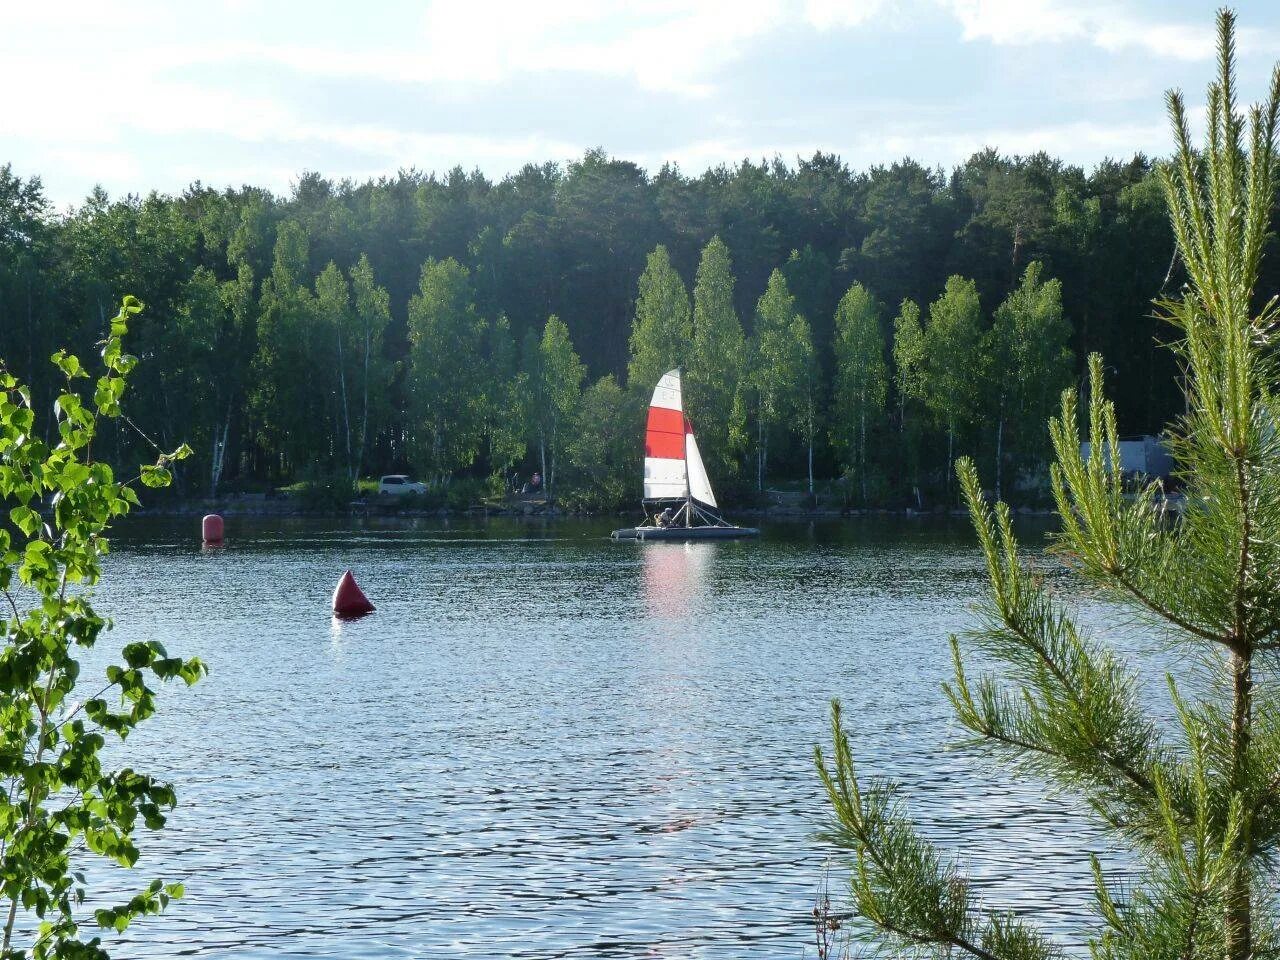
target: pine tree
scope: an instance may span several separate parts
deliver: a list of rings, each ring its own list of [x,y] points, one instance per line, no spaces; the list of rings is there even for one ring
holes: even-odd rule
[[[628,366],[628,388],[637,392],[651,391],[664,373],[687,363],[692,337],[692,328],[688,290],[672,265],[666,248],[660,244],[649,254],[646,267],[639,281],[639,295],[630,340],[630,360]]]
[[[742,410],[735,402],[745,368],[745,337],[734,306],[734,281],[728,247],[716,236],[704,247],[698,269],[693,297],[693,338],[684,385],[687,395],[687,409],[695,421],[701,446],[708,459],[728,470],[736,469],[736,461],[731,455],[733,435],[742,428],[736,421]]]
[[[1276,123],[1280,112],[1280,68],[1273,73],[1268,100],[1245,120],[1235,106],[1233,14],[1219,14],[1220,77],[1209,89],[1208,140],[1202,154],[1192,150],[1181,96],[1168,96],[1178,155],[1160,173],[1188,282],[1181,297],[1158,305],[1183,336],[1176,348],[1187,373],[1187,414],[1173,426],[1173,443],[1188,507],[1171,516],[1159,481],[1135,487],[1122,476],[1114,406],[1105,398],[1102,359],[1089,359],[1088,456],[1082,455],[1075,390],[1067,390],[1051,427],[1054,450],[1053,487],[1062,526],[1057,545],[1081,574],[1115,602],[1119,620],[1147,622],[1159,638],[1182,649],[1185,675],[1167,678],[1175,721],[1163,724],[1148,715],[1138,695],[1140,671],[1082,628],[1071,609],[1020,558],[1007,505],[988,506],[971,461],[958,466],[992,586],[970,641],[994,672],[971,679],[960,644],[953,640],[955,677],[945,690],[973,743],[1054,789],[1083,799],[1116,843],[1130,850],[1138,872],[1118,885],[1093,861],[1099,922],[1090,947],[1101,960],[1176,958],[1239,960],[1272,955],[1280,945],[1274,889],[1280,838],[1280,701],[1268,657],[1280,648],[1280,377],[1275,360],[1280,318],[1276,298],[1254,301],[1277,175]],[[915,830],[893,785],[860,780],[837,703],[833,709],[834,757],[816,756],[835,813],[834,838],[859,856],[851,888],[859,917],[885,942],[926,956],[953,956],[957,951],[988,960],[1047,958],[1059,953],[1029,922],[982,906],[962,871]]]
[[[842,453],[850,473],[857,476],[863,504],[867,501],[868,460],[867,451],[868,423],[874,425],[883,414],[887,392],[888,374],[884,358],[885,346],[881,325],[882,306],[862,284],[854,283],[840,300],[835,316],[835,382],[832,439]]]

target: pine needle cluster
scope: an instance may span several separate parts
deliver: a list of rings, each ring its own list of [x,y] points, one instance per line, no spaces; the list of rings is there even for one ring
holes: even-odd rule
[[[1243,114],[1236,107],[1234,14],[1219,12],[1219,75],[1208,91],[1208,139],[1202,151],[1192,149],[1183,99],[1175,92],[1167,100],[1178,152],[1160,175],[1187,281],[1180,295],[1157,306],[1181,334],[1175,347],[1186,378],[1187,412],[1169,431],[1185,500],[1177,511],[1160,481],[1137,484],[1123,472],[1114,406],[1106,399],[1101,357],[1090,356],[1087,409],[1069,389],[1049,427],[1056,457],[1052,485],[1061,524],[1054,548],[1075,570],[1160,639],[1191,654],[1189,675],[1166,678],[1175,721],[1162,723],[1149,714],[1139,693],[1146,672],[1088,634],[1073,611],[1021,559],[1007,505],[988,502],[971,461],[957,467],[991,582],[977,628],[952,644],[955,678],[944,687],[971,745],[1063,794],[1081,798],[1138,868],[1133,880],[1117,884],[1092,860],[1098,921],[1089,941],[1093,956],[1107,960],[1165,958],[1246,960],[1280,952],[1275,872],[1280,841],[1280,696],[1274,655],[1280,648],[1280,404],[1277,350],[1280,309],[1256,290],[1276,190],[1280,68],[1273,75],[1268,100]],[[932,957],[964,952],[987,960],[1036,960],[1061,952],[1028,918],[1010,916],[979,902],[958,861],[945,857],[915,829],[893,785],[858,774],[837,703],[832,710],[834,753],[814,752],[835,815],[831,838],[856,854],[851,894],[863,928],[890,947]],[[996,667],[976,677],[965,672],[966,651],[975,650]]]

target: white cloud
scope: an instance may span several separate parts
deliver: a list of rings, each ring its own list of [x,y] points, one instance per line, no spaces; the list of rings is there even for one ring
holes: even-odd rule
[[[985,40],[998,45],[1021,45],[1049,42],[1083,41],[1110,52],[1138,49],[1159,56],[1189,61],[1207,60],[1215,56],[1216,38],[1208,16],[1196,23],[1161,22],[1138,17],[1119,9],[1117,4],[1082,3],[1071,0],[940,0],[961,23],[963,40]],[[1239,47],[1242,52],[1274,51],[1278,48],[1275,34],[1247,26],[1237,28]]]
[[[490,0],[465,4],[444,0],[433,0],[422,15],[417,32],[376,50],[353,47],[319,47],[303,44],[249,43],[223,44],[161,54],[167,62],[217,63],[243,60],[281,64],[306,75],[374,78],[397,83],[412,83],[453,90],[496,85],[513,77],[555,72],[626,78],[645,90],[703,99],[715,90],[715,73],[745,55],[751,43],[785,26],[800,25],[819,32],[863,26],[887,8],[885,0],[702,0],[694,4],[672,0],[653,0],[642,7],[619,0],[533,4],[523,0]]]
[[[819,30],[846,29],[860,26],[872,20],[886,9],[886,0],[805,0],[803,7],[803,17],[808,24]]]
[[[459,163],[499,176],[530,160],[570,159],[596,143],[618,149],[617,122],[598,126],[562,117],[540,128],[505,96],[545,105],[534,85],[551,73],[578,85],[583,106],[593,117],[612,107],[601,90],[627,90],[641,129],[661,131],[628,155],[651,168],[673,159],[690,171],[751,157],[810,155],[816,148],[840,152],[855,166],[891,161],[907,152],[928,163],[951,164],[988,143],[1011,153],[1045,149],[1078,162],[1168,146],[1153,93],[1152,124],[1125,124],[1136,84],[1163,85],[1171,70],[1199,78],[1204,69],[1166,62],[1196,60],[1212,52],[1209,13],[1193,28],[1105,8],[1102,0],[653,0],[642,5],[621,1],[409,0],[410,16],[378,2],[347,37],[335,17],[296,18],[276,0],[209,0],[196,16],[189,5],[154,0],[48,0],[14,6],[0,35],[0,86],[16,93],[0,109],[0,156],[44,177],[60,202],[100,180],[114,191],[181,188],[186,181],[263,183],[281,190],[303,168],[354,177],[392,172],[402,165],[441,170]],[[1061,103],[1063,124],[1045,127],[1043,110],[1028,116],[1018,98],[980,76],[955,81],[976,104],[962,120],[944,94],[893,91],[903,52],[912,50],[917,26],[953,17],[964,40],[1004,47],[1036,43],[1133,54],[1123,82],[1108,70],[1080,79]],[[840,40],[890,29],[901,46],[856,44],[859,67],[883,70],[884,88],[840,89],[837,77]],[[418,109],[352,121],[331,119],[368,89],[353,80],[380,81]],[[1241,34],[1241,52],[1262,49],[1275,38],[1275,15]],[[808,77],[796,44],[826,34],[819,74]],[[805,82],[825,83],[801,111],[766,88],[795,89]],[[919,74],[937,90],[947,85],[946,64],[919,63]],[[752,72],[751,100],[725,78]],[[1009,128],[965,133],[963,124],[1005,123]],[[321,98],[336,88],[342,101],[329,110]],[[1011,63],[1027,59],[992,49],[990,56]],[[430,119],[463,115],[468,125]],[[291,74],[278,89],[268,77]]]
[[[949,6],[961,25],[965,41],[986,40],[999,45],[1023,44],[1042,42],[1057,42],[1082,38],[1086,33],[1086,27],[1079,13],[1051,0],[951,0]]]

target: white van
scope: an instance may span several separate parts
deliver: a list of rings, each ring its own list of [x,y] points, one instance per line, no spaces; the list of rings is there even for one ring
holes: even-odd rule
[[[414,493],[421,494],[426,493],[427,489],[426,485],[420,482],[413,481],[406,475],[385,475],[380,478],[378,489],[378,495],[400,496]]]

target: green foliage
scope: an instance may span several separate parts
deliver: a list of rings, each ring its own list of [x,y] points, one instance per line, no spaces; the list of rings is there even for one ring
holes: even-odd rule
[[[575,420],[573,433],[567,444],[567,455],[574,466],[575,486],[574,493],[565,499],[568,506],[589,511],[612,510],[634,504],[640,497],[638,464],[642,461],[641,436],[635,425],[642,423],[643,401],[632,392],[623,390],[612,376],[605,376],[583,392]]]
[[[321,513],[343,512],[349,509],[351,502],[357,495],[357,488],[350,479],[345,470],[325,471],[310,465],[303,473],[303,478],[291,488],[305,511]]]
[[[317,413],[315,385],[319,357],[329,358],[331,338],[325,337],[316,317],[314,297],[305,285],[308,238],[301,225],[287,221],[278,232],[271,274],[263,281],[258,314],[258,352],[255,362],[255,387],[252,403],[261,425],[263,443],[273,450],[277,474],[288,474],[310,462],[314,451],[325,447],[325,422]]]
[[[863,504],[867,502],[867,486],[870,469],[867,446],[868,428],[874,430],[884,411],[888,387],[888,372],[885,362],[885,344],[881,324],[883,306],[860,284],[854,283],[841,299],[835,316],[835,384],[833,408],[833,442],[860,486]],[[915,322],[918,331],[918,309]]]
[[[893,784],[882,781],[860,782],[843,720],[839,700],[832,705],[833,763],[829,766],[820,749],[815,751],[816,762],[834,814],[834,824],[826,836],[830,841],[858,852],[851,883],[852,900],[860,919],[883,930],[891,947],[923,956],[949,957],[956,949],[987,960],[1046,960],[1058,954],[1046,939],[1015,919],[979,909],[970,884],[954,858],[948,859],[914,829]]]
[[[349,316],[349,324],[341,333],[340,343],[347,345],[342,349],[344,393],[349,394],[347,423],[352,423],[359,414],[358,427],[354,429],[354,452],[349,461],[348,473],[352,478],[360,475],[372,441],[390,426],[393,411],[390,393],[395,368],[385,357],[385,344],[391,320],[388,292],[376,283],[368,255],[362,255],[350,272],[353,308]]]
[[[835,375],[834,299],[854,279],[886,304],[934,302],[950,272],[972,279],[984,305],[1000,304],[1032,261],[1059,280],[1076,377],[1088,352],[1101,350],[1118,373],[1112,380],[1121,428],[1126,434],[1152,432],[1181,407],[1176,359],[1155,345],[1166,332],[1147,309],[1154,292],[1176,290],[1185,272],[1168,258],[1172,237],[1154,163],[1141,156],[1084,170],[1044,155],[1004,156],[987,149],[944,172],[908,160],[859,172],[822,152],[796,162],[747,162],[690,175],[671,167],[651,173],[594,149],[571,164],[532,163],[498,182],[459,168],[438,174],[410,171],[362,183],[335,183],[311,172],[283,197],[252,186],[218,191],[196,183],[177,195],[111,197],[97,190],[71,211],[54,211],[38,182],[0,166],[0,354],[31,388],[35,409],[48,409],[60,389],[60,373],[43,361],[58,344],[87,356],[120,293],[134,291],[153,307],[132,332],[135,354],[169,359],[141,367],[132,381],[131,418],[164,446],[188,438],[197,453],[174,473],[174,492],[184,496],[289,483],[310,468],[359,475],[426,467],[431,445],[412,368],[409,302],[419,295],[423,263],[453,260],[468,271],[475,316],[488,324],[476,347],[474,407],[447,428],[458,436],[451,473],[529,472],[541,463],[521,426],[528,391],[506,367],[498,324],[506,316],[512,343],[521,344],[553,314],[562,320],[590,379],[627,370],[640,276],[658,244],[668,253],[663,283],[647,284],[643,314],[658,323],[641,341],[647,380],[677,364],[685,366],[691,412],[718,487],[742,466],[759,433],[734,315],[748,331],[772,270],[779,267],[809,328],[822,385]],[[888,411],[868,452],[868,472],[902,482],[888,497],[902,503],[912,485],[933,499],[950,474],[941,420],[914,394],[895,389],[904,372],[895,365]],[[957,422],[955,442],[985,465],[997,461],[999,399],[987,380],[968,424]],[[817,390],[815,462],[818,475],[835,475],[849,458],[826,441],[843,428],[824,389]],[[808,473],[808,445],[775,431],[769,451],[771,470],[782,478]],[[1046,449],[1009,420],[1007,466],[1038,477]],[[144,455],[137,432],[111,425],[98,451],[118,467]],[[347,308],[331,310],[316,298],[317,280],[332,263],[351,286]],[[706,254],[690,319],[676,276],[692,280],[701,248]],[[1280,261],[1266,261],[1260,287],[1277,289]]]
[[[793,298],[780,269],[770,275],[768,286],[757,305],[752,368],[749,382],[755,399],[755,417],[757,425],[758,486],[762,487],[766,471],[770,435],[785,424],[802,425],[810,438],[815,431],[814,402],[816,373],[813,367],[813,347],[807,321],[796,312]]]
[[[947,281],[942,295],[930,304],[928,322],[923,331],[918,367],[907,377],[932,422],[944,428],[947,436],[947,464],[951,464],[957,435],[973,424],[978,417],[985,379],[992,371],[982,350],[982,316],[976,284],[959,276],[952,276]]]
[[[1060,281],[1041,281],[1042,265],[1035,261],[1028,266],[1020,284],[996,310],[993,325],[987,336],[986,352],[992,372],[988,385],[993,392],[998,431],[996,496],[1001,494],[999,479],[1003,460],[1007,457],[1017,465],[1021,454],[1035,461],[1048,445],[1048,432],[1044,426],[1060,393],[1071,381],[1072,355],[1068,345],[1071,330],[1063,315]]]
[[[486,440],[488,465],[499,476],[505,475],[512,465],[525,455],[529,414],[528,377],[519,368],[519,359],[508,318],[501,316],[487,324],[483,358],[484,386],[484,421],[483,432]]]
[[[1157,639],[1181,652],[1179,675],[1166,678],[1175,721],[1163,724],[1146,712],[1137,692],[1145,672],[1084,631],[1076,614],[1020,556],[1007,504],[988,505],[972,461],[958,464],[964,494],[985,559],[991,589],[965,645],[953,639],[955,678],[945,689],[972,747],[1088,805],[1116,845],[1126,848],[1138,868],[1118,883],[1092,860],[1098,921],[1089,946],[1100,960],[1170,957],[1239,960],[1272,955],[1280,945],[1280,917],[1274,895],[1280,839],[1280,796],[1276,789],[1280,712],[1271,656],[1280,641],[1280,414],[1276,300],[1255,300],[1276,181],[1280,67],[1274,72],[1268,100],[1243,118],[1234,104],[1234,15],[1219,14],[1220,75],[1209,91],[1209,140],[1200,154],[1191,149],[1181,98],[1169,96],[1178,155],[1161,175],[1188,282],[1180,298],[1160,303],[1161,312],[1183,335],[1176,348],[1187,373],[1186,413],[1171,428],[1187,509],[1173,515],[1158,480],[1135,488],[1121,471],[1117,411],[1105,394],[1101,356],[1089,357],[1088,446],[1082,449],[1076,392],[1067,388],[1052,424],[1054,494],[1061,522],[1056,551],[1116,606],[1116,621],[1147,624]],[[835,816],[834,838],[857,853],[853,893],[864,928],[889,944],[940,957],[962,951],[981,958],[1035,958],[1057,953],[1033,930],[974,900],[967,879],[915,830],[891,786],[859,780],[837,705],[833,712],[834,763],[816,753]],[[1041,315],[1040,327],[1056,324],[1054,300],[1030,272],[1010,311]],[[975,647],[990,670],[974,679],[966,671],[966,646]]]
[[[412,421],[415,427],[414,457],[425,474],[442,481],[474,461],[479,451],[483,424],[484,386],[480,361],[485,324],[475,311],[469,270],[451,258],[440,262],[430,260],[423,266],[419,291],[409,302],[410,376],[413,401]]]
[[[553,498],[559,460],[567,439],[567,428],[574,422],[581,396],[586,370],[573,347],[567,327],[554,314],[547,321],[540,341],[531,333],[525,348],[525,370],[530,392],[531,420],[540,456],[540,467],[548,496]]]
[[[952,276],[947,281],[942,295],[930,305],[927,325],[924,330],[924,350],[919,375],[921,398],[937,422],[945,424],[951,433],[972,423],[977,415],[982,383],[982,315],[976,283],[959,276]]]
[[[737,460],[733,455],[733,436],[742,432],[743,406],[736,404],[745,374],[746,341],[734,304],[734,280],[728,247],[717,235],[702,249],[693,296],[693,335],[687,370],[683,379],[689,412],[694,421],[703,453],[713,468],[736,473]]]
[[[0,594],[7,609],[0,613],[5,642],[0,660],[0,894],[6,902],[0,957],[106,958],[82,906],[90,892],[78,862],[90,853],[131,868],[138,859],[137,832],[162,828],[176,798],[171,786],[129,768],[111,769],[101,756],[109,741],[122,741],[156,711],[153,683],[179,677],[190,685],[206,672],[200,660],[172,657],[157,640],[129,644],[99,682],[81,676],[80,652],[94,646],[110,623],[93,609],[91,589],[98,581],[108,525],[140,502],[133,483],[163,488],[171,481],[171,467],[192,453],[185,444],[144,466],[135,481],[122,482],[91,451],[105,424],[123,419],[121,400],[138,359],[124,352],[123,341],[142,304],[126,296],[102,344],[103,373],[92,378],[78,358],[59,350],[52,359],[64,382],[54,406],[55,429],[37,423],[30,390],[0,363],[0,499],[8,524],[0,527]],[[134,919],[163,909],[183,888],[154,881],[129,901],[94,912],[96,926],[122,932]],[[70,699],[79,690],[86,699]]]
[[[672,265],[666,247],[658,245],[649,255],[645,269],[640,278],[636,312],[630,340],[631,359],[628,364],[628,388],[640,392],[650,392],[664,373],[686,364],[693,334],[687,288]]]

